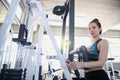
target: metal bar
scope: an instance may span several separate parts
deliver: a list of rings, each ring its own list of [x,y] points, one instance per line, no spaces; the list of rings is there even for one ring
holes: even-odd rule
[[[34,22],[36,17],[37,20],[37,17],[32,16],[34,17],[30,16],[30,18],[28,22],[28,26],[27,24],[28,28],[27,26],[28,32],[27,42],[31,42],[30,41],[33,35],[33,24],[36,22]],[[23,67],[21,68],[26,68],[29,57],[30,53],[29,55],[28,48],[25,55],[23,66],[22,64]],[[30,47],[29,45],[28,47]]]
[[[29,21],[28,26],[28,35],[27,42],[29,42],[30,41],[33,34],[33,27],[31,26],[34,26],[35,22],[39,20],[41,18],[39,16],[35,16],[34,18]]]
[[[42,62],[41,64],[42,60],[42,44],[41,46],[42,42],[43,35],[44,27],[42,23],[39,30],[38,44],[37,55],[37,59],[36,57],[37,61],[36,59],[37,63],[36,61],[37,65],[36,63],[35,77],[35,80],[41,80],[39,77],[41,76],[38,76],[42,74],[40,72],[39,69],[42,69]]]
[[[74,8],[75,8],[75,0],[69,0],[69,41],[70,41],[70,45],[69,45],[69,52],[74,49],[74,28],[75,28],[75,25],[74,25],[74,18],[75,16],[74,16],[75,9]],[[74,70],[75,74],[78,80],[80,79],[80,75],[78,70]],[[74,57],[73,55],[71,57]],[[70,57],[70,56],[69,56]]]
[[[65,5],[64,3],[65,9],[65,11],[63,21],[62,33],[61,40],[61,53],[63,54],[65,43],[65,39],[66,27],[66,20],[68,15],[69,9],[69,1],[67,0],[66,1]],[[65,78],[64,72],[62,77]],[[65,54],[64,56],[66,56]]]
[[[69,0],[69,42],[70,40],[69,51],[70,51],[74,49],[74,25],[75,27],[74,22],[74,11],[75,13],[74,8],[75,4],[74,6],[75,0]]]
[[[65,37],[66,25],[66,21],[69,10],[69,3],[70,2],[66,1],[65,10],[63,21],[62,33],[61,42],[61,53],[63,54],[64,47],[65,43]]]

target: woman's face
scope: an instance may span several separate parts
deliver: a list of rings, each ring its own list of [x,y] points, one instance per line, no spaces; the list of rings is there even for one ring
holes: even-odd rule
[[[92,37],[94,37],[98,36],[101,30],[98,26],[99,25],[95,25],[97,24],[93,22],[94,23],[90,23],[89,26],[89,32]]]

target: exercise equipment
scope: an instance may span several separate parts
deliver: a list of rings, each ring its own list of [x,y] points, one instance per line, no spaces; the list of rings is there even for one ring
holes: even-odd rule
[[[83,61],[86,62],[88,61],[88,52],[86,47],[84,46],[80,46],[80,47],[69,52],[69,57],[68,58],[71,62],[74,58],[74,55],[77,54],[78,56],[78,61],[81,62]]]
[[[18,38],[13,38],[13,41],[21,44],[22,45],[29,45],[27,46],[31,45],[31,42],[27,42],[28,32],[28,31],[25,24],[20,24],[19,35],[18,33]]]
[[[4,46],[6,39],[6,37],[9,32],[8,32],[10,28],[10,24],[11,25],[15,15],[17,8],[17,7],[19,4],[20,0],[15,1],[17,0],[12,0],[11,4],[9,8],[6,16],[3,24],[0,30],[1,30],[0,33],[0,37],[1,35],[2,39],[0,39],[0,54],[3,54],[2,50]],[[4,63],[3,68],[1,71],[1,80],[22,80],[22,79],[21,75],[22,71],[20,68],[19,70],[13,69],[7,69],[7,65],[5,64]],[[18,74],[19,75],[16,74],[17,72]],[[16,76],[17,79],[15,79]]]
[[[23,49],[26,48],[22,46],[26,46],[27,44],[27,46],[31,45],[31,42],[28,42],[27,39],[28,35],[28,31],[26,25],[24,23],[20,25],[19,34],[18,33],[18,38],[13,38],[13,41],[18,43],[18,52],[17,56],[16,60],[17,59],[15,64],[15,68],[9,69],[11,68],[7,68],[7,64],[5,64],[3,65],[3,69],[1,71],[1,77],[2,79],[0,80],[25,80],[26,76],[26,71],[28,70],[24,67],[23,69],[23,55],[25,54],[23,54],[25,50]],[[17,2],[13,0],[12,1],[10,7],[8,10],[8,12],[6,16],[5,20],[2,26],[3,27],[2,31],[6,30],[5,29],[8,30],[12,22],[15,15],[16,9],[19,4],[19,2],[20,0],[17,1]],[[25,19],[24,17],[23,23],[25,21],[27,25],[26,16],[27,15],[24,15]],[[5,40],[4,38],[6,35],[6,33],[1,36],[3,36],[3,40]],[[4,31],[6,32],[8,31]],[[1,44],[0,46],[1,48]],[[24,75],[23,73],[24,71]]]
[[[6,38],[9,32],[12,22],[14,19],[15,14],[20,1],[20,0],[15,1],[17,0],[12,0],[11,4],[9,8],[6,16],[0,30],[0,35],[2,38],[0,40],[0,58],[3,54],[3,49],[5,44]],[[0,65],[0,67],[1,67],[1,66]]]
[[[24,46],[30,46],[31,44],[31,42],[28,42],[28,27],[29,13],[30,11],[26,9],[26,12],[24,14],[23,18],[22,22],[23,20],[22,24],[20,24],[19,32],[18,37],[19,38],[14,38],[12,39],[13,41],[18,43],[18,50],[16,58],[15,68],[17,69],[21,69],[26,67],[23,67],[23,60],[25,53],[24,54],[25,48]]]
[[[78,61],[81,62],[87,62],[88,60],[88,55],[87,48],[84,46],[80,46],[80,47],[69,52],[69,57],[67,58],[71,61],[75,60],[74,59],[74,55],[77,54],[78,56]],[[86,78],[83,79],[83,77],[82,79],[78,70],[73,71],[75,72],[76,78],[77,80],[84,80]]]
[[[81,62],[87,62],[88,60],[88,52],[86,47],[82,45],[82,46],[79,47],[69,52],[69,55],[68,60],[73,61],[74,59],[74,55],[76,55],[76,53],[78,57],[78,61]],[[74,70],[74,73],[76,76],[77,77],[72,79],[75,80],[85,80],[85,76],[83,77],[82,78],[78,70]],[[67,79],[63,79],[61,80],[65,80]],[[69,63],[68,62],[68,64],[69,64]],[[83,69],[84,69],[84,68],[83,67]]]
[[[1,70],[1,75],[0,76],[1,76],[0,80],[26,80],[26,69],[22,70],[24,69],[9,69],[7,68],[7,64],[4,64],[2,69]]]
[[[65,6],[55,6],[53,10],[53,14],[59,15],[59,16],[63,14],[64,14],[65,8]]]
[[[65,60],[64,58],[63,60],[63,56],[60,51],[58,47],[55,39],[51,31],[50,26],[48,23],[46,16],[45,12],[44,14],[45,11],[42,6],[41,2],[36,0],[26,0],[31,4],[29,5],[32,9],[35,8],[38,10],[36,11],[32,11],[34,15],[36,15],[32,20],[40,20],[41,23],[40,28],[39,37],[39,41],[38,45],[39,43],[40,45],[36,47],[38,54],[36,62],[37,60],[36,70],[34,71],[36,71],[34,76],[35,78],[33,79],[38,80],[42,80],[41,77],[41,71],[42,67],[40,63],[42,50],[41,44],[42,38],[41,36],[43,35],[43,30],[45,26],[47,33],[51,40],[56,51],[58,59],[60,60],[60,63],[63,69],[64,74],[67,80],[72,80],[71,75],[70,77],[70,73],[66,65]],[[22,52],[25,45],[30,45],[28,44],[29,42],[29,41],[25,39],[29,38],[26,34],[28,33],[26,28],[26,24],[21,24],[20,27],[20,34],[17,39],[14,39],[12,40],[18,42],[19,47],[20,47],[18,51],[18,52],[22,53],[24,52]],[[14,3],[14,6],[14,7],[13,7],[13,4],[11,9],[10,7],[10,10],[7,11],[10,13],[8,13],[6,18],[4,24],[4,26],[1,26],[4,27],[5,25],[5,28],[6,30],[10,29],[6,27],[7,26],[11,26],[9,25],[11,24],[15,15],[15,14],[12,14],[13,10],[14,12],[14,13],[17,11],[15,10],[14,9],[15,6],[16,8],[17,7],[19,2],[18,0],[16,5],[15,1],[16,3],[16,1],[13,0],[12,3]],[[23,58],[22,60],[23,55],[21,54],[19,55],[17,55],[18,63],[16,60],[16,64],[15,69],[20,69],[24,68],[22,69],[26,68],[22,65]],[[11,22],[6,22],[8,21],[7,18],[11,18],[9,19]],[[3,39],[5,36],[6,35],[3,35]],[[10,15],[11,13],[12,15],[12,16]],[[7,32],[4,30],[3,30],[3,31]],[[37,19],[36,18],[37,16]],[[22,32],[24,33],[21,33]],[[1,40],[0,42],[1,43]],[[0,46],[1,48],[1,45]]]
[[[44,13],[41,12],[44,12],[40,3],[39,1],[37,4],[36,2],[39,12],[40,13],[41,13],[40,17],[41,16],[43,17],[41,18],[43,23],[45,23],[42,25],[44,25],[48,33],[48,35],[50,38],[56,51],[58,59],[60,60],[60,63],[63,69],[63,71],[65,75],[65,76],[68,80],[72,80],[72,77],[71,79],[70,74],[64,61],[63,56],[62,56],[58,47],[56,44],[56,42],[51,32],[50,27]]]

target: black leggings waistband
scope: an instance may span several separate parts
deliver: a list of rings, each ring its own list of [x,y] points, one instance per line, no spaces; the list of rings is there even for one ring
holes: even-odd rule
[[[110,80],[106,72],[102,69],[98,70],[92,71],[85,73],[85,76],[86,80]]]

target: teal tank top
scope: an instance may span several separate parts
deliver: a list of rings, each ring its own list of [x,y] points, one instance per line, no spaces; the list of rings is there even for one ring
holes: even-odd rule
[[[99,50],[97,48],[97,44],[103,39],[98,39],[90,48],[88,52],[88,57],[89,61],[94,61],[98,60],[99,54]]]

